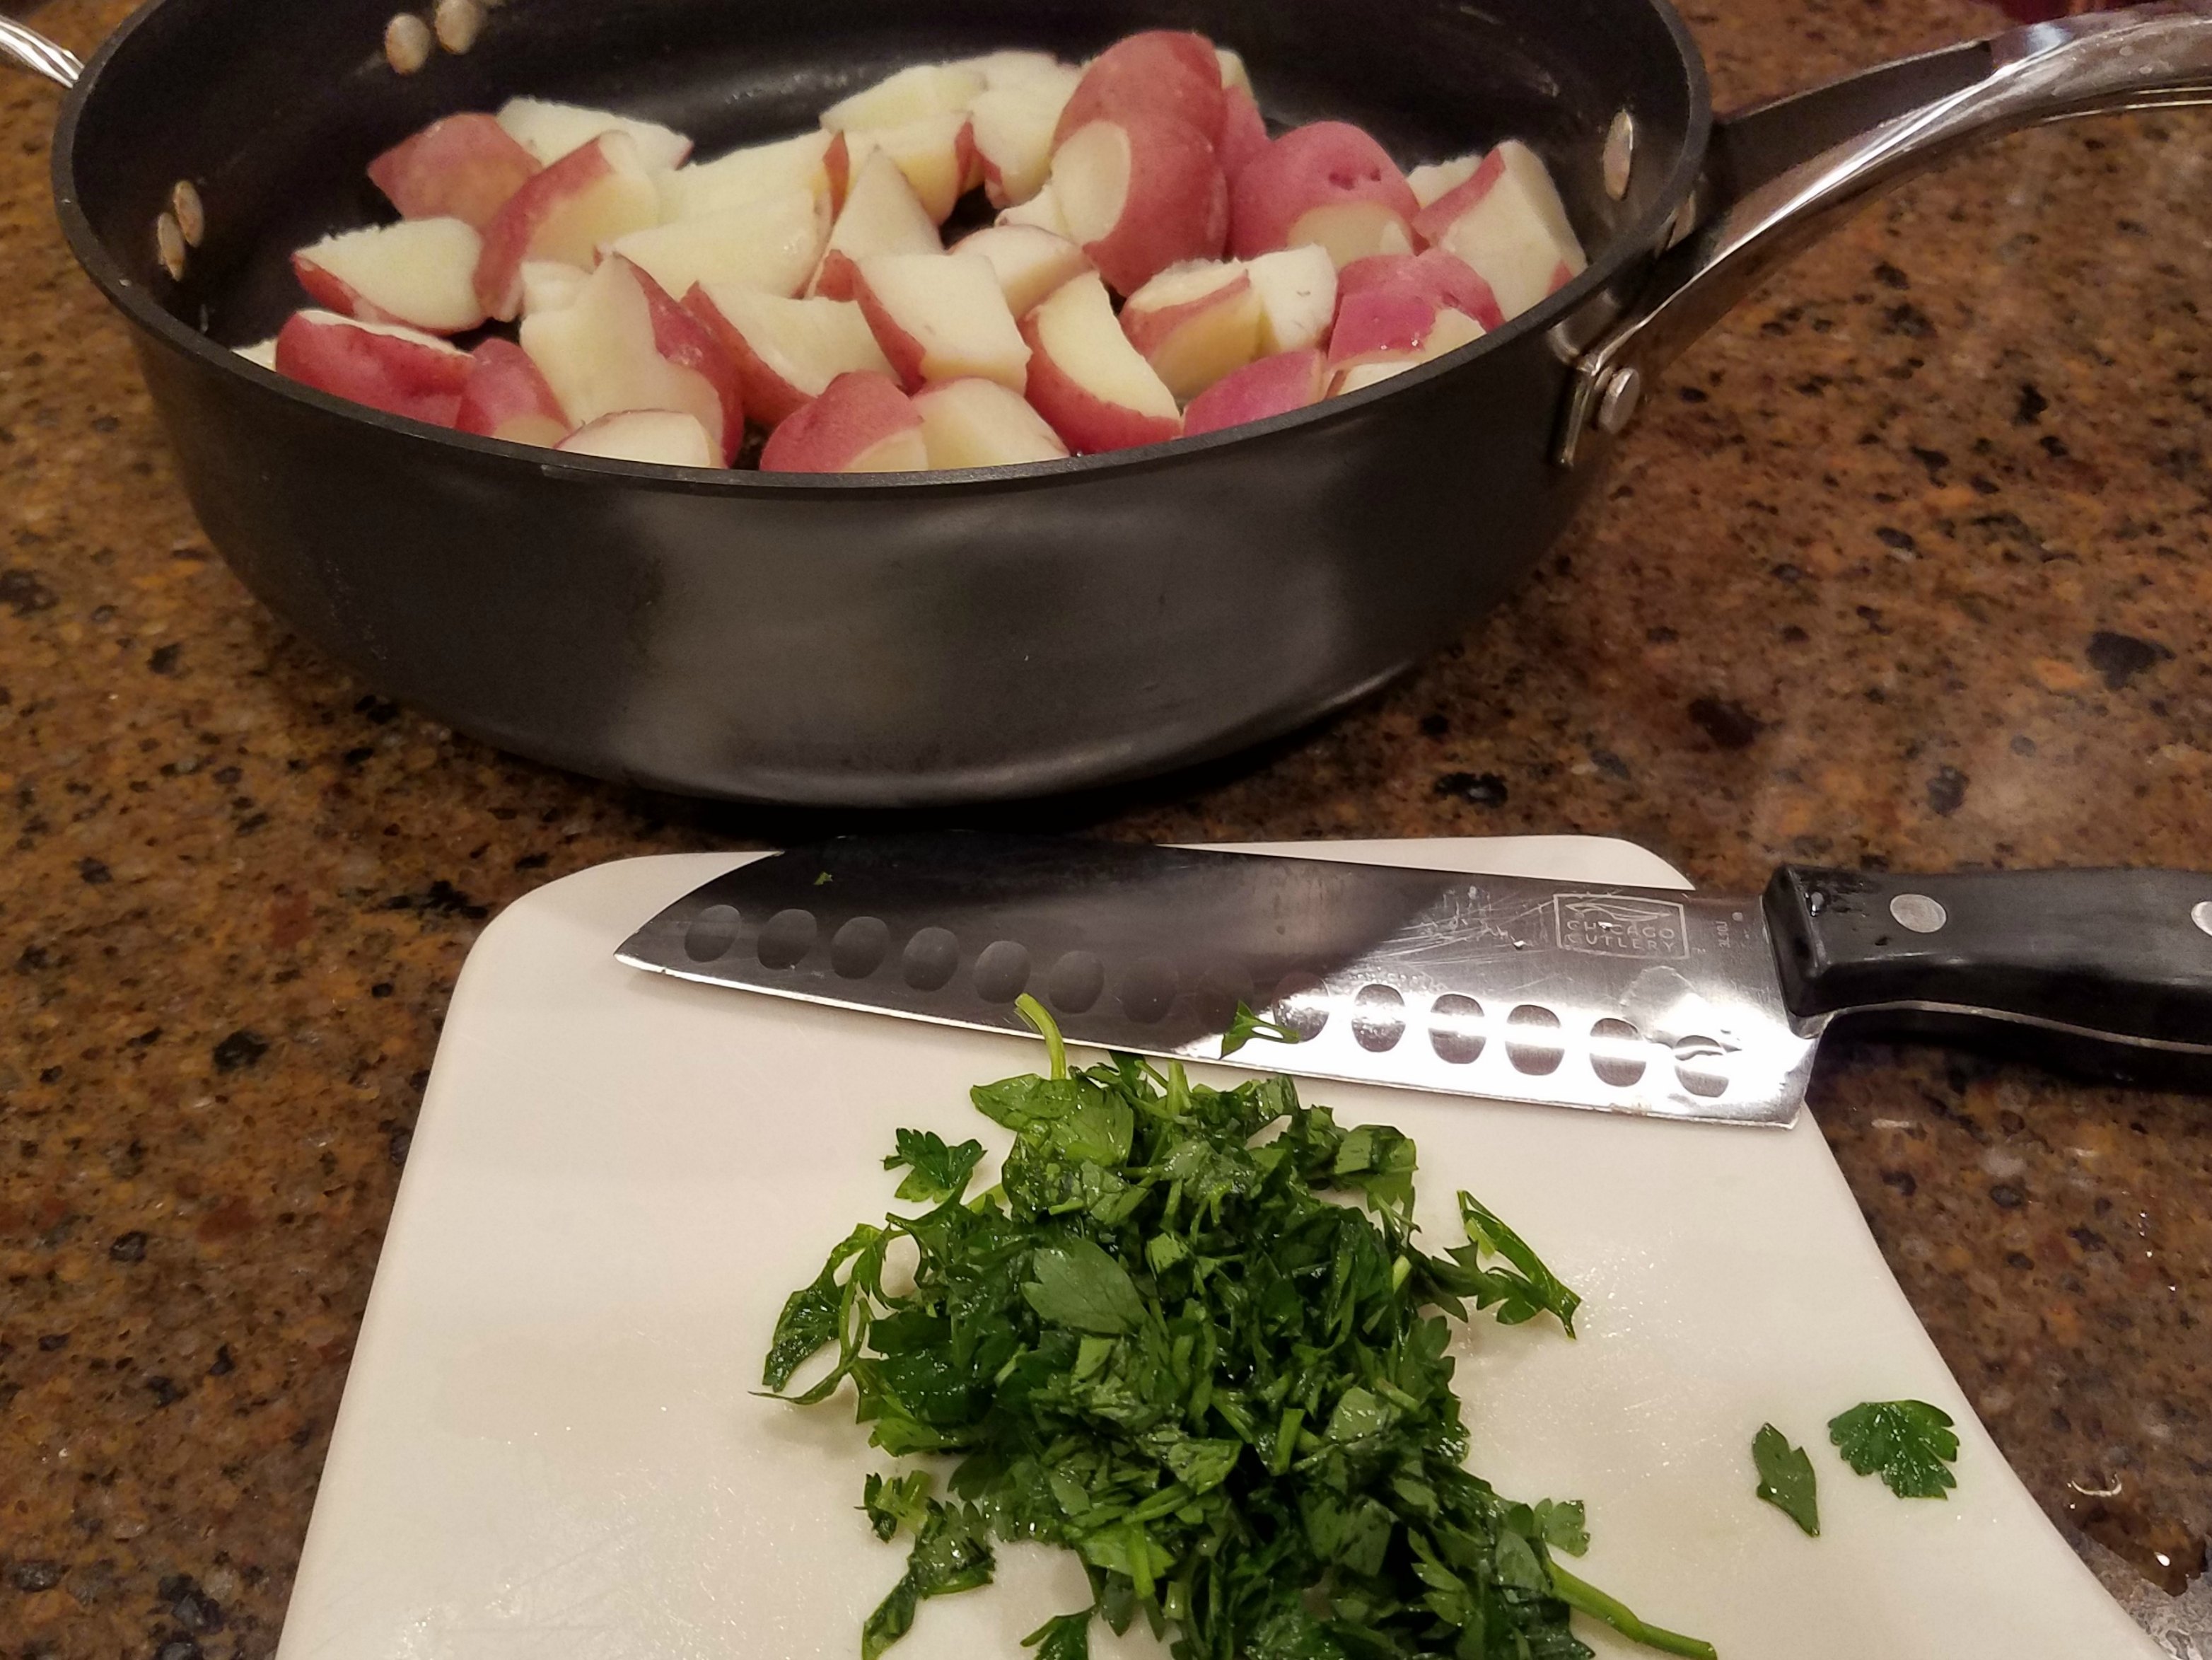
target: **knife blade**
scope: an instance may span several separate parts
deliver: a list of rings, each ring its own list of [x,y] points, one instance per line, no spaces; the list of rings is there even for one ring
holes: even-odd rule
[[[2172,872],[1977,873],[1929,878],[1784,868],[1763,897],[1735,897],[1058,838],[945,833],[840,839],[784,852],[718,877],[650,919],[617,953],[626,965],[702,982],[952,1025],[1028,1034],[1017,997],[1035,996],[1073,1043],[1185,1061],[1217,1061],[1241,1010],[1258,1013],[1297,1041],[1255,1040],[1235,1062],[1301,1076],[1683,1120],[1786,1126],[1802,1103],[1818,1038],[1838,1015],[1880,1009],[1926,1021],[1994,1021],[2113,1055],[2212,1067],[2212,878]]]

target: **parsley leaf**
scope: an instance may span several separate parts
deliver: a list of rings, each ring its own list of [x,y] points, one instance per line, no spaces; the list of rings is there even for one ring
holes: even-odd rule
[[[1342,1126],[1279,1077],[1217,1090],[1133,1055],[1073,1069],[1048,1013],[1032,1003],[1021,1012],[1047,1040],[1046,1073],[983,1085],[970,1098],[1009,1140],[998,1186],[963,1199],[981,1150],[905,1130],[888,1165],[907,1171],[900,1194],[930,1208],[857,1228],[784,1307],[763,1376],[780,1392],[807,1359],[835,1348],[834,1365],[794,1402],[817,1402],[848,1385],[872,1444],[893,1456],[951,1455],[941,1497],[925,1472],[869,1476],[862,1505],[879,1537],[912,1536],[905,1567],[862,1629],[862,1660],[878,1660],[913,1625],[924,1602],[988,1582],[994,1542],[1038,1542],[1074,1554],[1092,1586],[1091,1606],[1048,1620],[1025,1640],[1039,1660],[1088,1660],[1092,1620],[1121,1633],[1140,1617],[1185,1660],[1591,1660],[1571,1621],[1589,1616],[1669,1654],[1709,1656],[1707,1646],[1650,1624],[1559,1566],[1589,1542],[1580,1504],[1511,1500],[1464,1468],[1470,1438],[1454,1381],[1453,1326],[1474,1304],[1511,1323],[1548,1311],[1570,1323],[1578,1300],[1494,1213],[1464,1198],[1468,1244],[1432,1256],[1416,1243],[1414,1143],[1389,1125]]]
[[[1219,1058],[1225,1060],[1256,1037],[1283,1043],[1296,1043],[1303,1041],[1303,1034],[1288,1025],[1262,1018],[1241,1000],[1237,1005],[1231,1024],[1222,1035]]]
[[[1958,1457],[1959,1440],[1952,1427],[1954,1420],[1939,1408],[1916,1400],[1861,1403],[1829,1421],[1830,1438],[1856,1473],[1863,1475],[1877,1472],[1893,1493],[1901,1498],[1942,1498],[1957,1481],[1948,1465]]]
[[[972,1139],[951,1147],[935,1133],[900,1128],[896,1134],[896,1151],[883,1162],[886,1171],[908,1165],[911,1171],[896,1189],[896,1197],[903,1201],[938,1203],[957,1199],[984,1151],[981,1142]]]
[[[1791,1518],[1808,1536],[1820,1535],[1815,1475],[1809,1457],[1802,1447],[1792,1445],[1781,1431],[1770,1423],[1763,1426],[1753,1438],[1753,1452],[1759,1478],[1755,1496],[1778,1508]]]

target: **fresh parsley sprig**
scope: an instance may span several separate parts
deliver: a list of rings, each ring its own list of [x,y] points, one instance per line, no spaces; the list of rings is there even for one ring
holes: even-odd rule
[[[863,1628],[861,1660],[875,1660],[911,1627],[921,1602],[988,1582],[994,1542],[1033,1540],[1076,1552],[1091,1583],[1091,1605],[1051,1620],[1024,1639],[1040,1660],[1087,1660],[1092,1620],[1174,1631],[1177,1660],[1589,1660],[1569,1621],[1577,1609],[1664,1653],[1711,1657],[1710,1646],[1651,1625],[1558,1565],[1589,1543],[1579,1503],[1515,1503],[1463,1468],[1468,1437],[1454,1389],[1450,1323],[1473,1303],[1510,1324],[1549,1312],[1569,1331],[1579,1299],[1492,1211],[1461,1195],[1468,1243],[1432,1256],[1414,1241],[1414,1144],[1389,1126],[1342,1127],[1277,1077],[1216,1091],[1132,1055],[1075,1071],[1048,1012],[1026,998],[1018,1006],[1047,1043],[1048,1071],[976,1087],[974,1106],[1012,1136],[996,1188],[966,1198],[981,1146],[902,1129],[886,1166],[907,1170],[899,1194],[932,1208],[856,1228],[784,1306],[763,1371],[767,1389],[782,1394],[810,1359],[829,1352],[831,1364],[793,1401],[817,1402],[849,1380],[872,1443],[894,1456],[945,1453],[957,1460],[942,1499],[925,1473],[868,1478],[862,1505],[879,1537],[911,1536],[907,1567]],[[886,1282],[892,1245],[911,1246],[911,1281]]]
[[[1957,1483],[1948,1465],[1956,1459],[1960,1447],[1949,1415],[1929,1403],[1914,1400],[1863,1402],[1829,1421],[1830,1438],[1857,1475],[1877,1474],[1898,1497],[1940,1499]]]

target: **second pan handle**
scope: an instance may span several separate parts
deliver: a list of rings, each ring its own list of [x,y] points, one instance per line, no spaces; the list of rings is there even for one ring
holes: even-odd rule
[[[13,64],[38,74],[65,88],[73,87],[82,73],[83,65],[76,55],[26,25],[0,15],[0,64]]]
[[[1652,377],[1789,259],[1821,237],[1872,196],[1973,143],[2035,125],[2120,111],[2212,104],[2212,0],[2167,0],[2120,10],[2063,18],[1887,65],[1748,111],[1717,124],[1702,194],[1708,204],[1685,236],[1664,255],[1650,284],[1619,322],[1580,356],[1558,444],[1558,460],[1572,465],[1593,427],[1610,434],[1624,428]]]

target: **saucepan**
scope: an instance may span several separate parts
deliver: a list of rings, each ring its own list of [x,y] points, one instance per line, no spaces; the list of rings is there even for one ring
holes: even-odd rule
[[[2051,21],[1881,68],[1719,121],[1696,47],[1664,0],[515,0],[493,13],[471,49],[399,76],[380,51],[392,0],[154,0],[112,35],[89,65],[1,18],[0,51],[67,87],[52,156],[57,212],[78,259],[127,320],[190,498],[212,543],[273,613],[377,688],[490,744],[581,772],[696,795],[820,806],[912,806],[1039,794],[1154,774],[1291,731],[1375,688],[1452,641],[1530,569],[1589,492],[1653,375],[1733,303],[1868,196],[1979,138],[2073,115],[2212,101],[2212,0],[2190,0]],[[366,161],[432,119],[526,93],[641,113],[694,136],[702,153],[808,127],[825,103],[905,64],[1017,46],[1082,58],[1130,31],[1194,28],[1244,54],[1270,121],[1357,120],[1410,163],[1522,137],[1547,160],[1591,258],[1577,279],[1474,345],[1369,390],[1250,427],[1137,451],[990,471],[839,477],[696,472],[567,456],[431,429],[303,389],[236,356],[301,302],[286,262],[292,248],[375,216]]]

